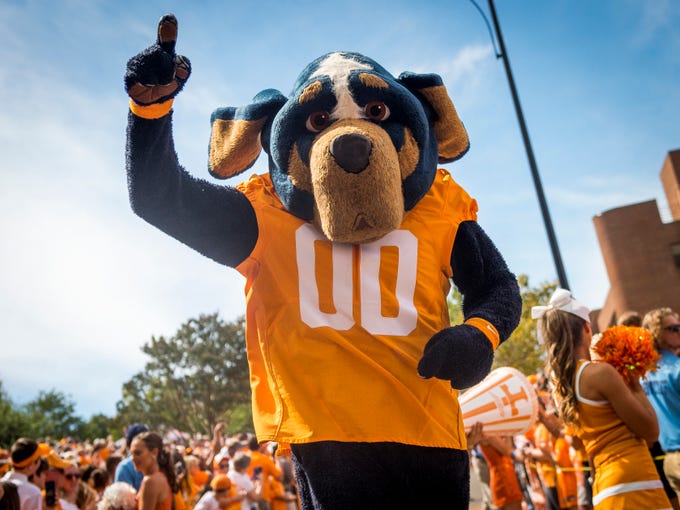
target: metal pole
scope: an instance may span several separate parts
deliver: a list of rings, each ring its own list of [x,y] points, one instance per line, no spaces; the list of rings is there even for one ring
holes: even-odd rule
[[[559,281],[560,287],[567,289],[569,288],[558,245],[552,224],[548,208],[534,156],[514,80],[508,56],[497,17],[494,5],[493,0],[488,0],[489,5],[500,48],[500,50],[507,76],[523,139],[543,218]]]

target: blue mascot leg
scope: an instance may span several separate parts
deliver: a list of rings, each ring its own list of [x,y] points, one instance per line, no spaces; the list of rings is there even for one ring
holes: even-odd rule
[[[357,509],[386,510],[422,508],[436,508],[445,503],[446,508],[467,510],[469,503],[469,459],[467,451],[442,448],[432,448],[392,443],[354,443],[326,441],[291,446],[299,490],[299,495],[303,510],[338,510]]]

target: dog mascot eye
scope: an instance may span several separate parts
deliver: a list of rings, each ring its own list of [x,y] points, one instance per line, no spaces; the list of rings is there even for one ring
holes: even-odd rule
[[[318,111],[320,112],[315,112],[309,115],[306,122],[306,127],[309,131],[316,132],[320,132],[330,124],[330,116],[328,112],[324,111]]]
[[[366,105],[364,110],[366,115],[369,119],[379,121],[383,121],[387,119],[390,115],[390,111],[386,104],[382,102],[378,101],[372,101]]]

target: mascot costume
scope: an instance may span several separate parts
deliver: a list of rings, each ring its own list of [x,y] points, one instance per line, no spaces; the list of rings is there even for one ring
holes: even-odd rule
[[[126,162],[131,205],[136,214],[197,251],[241,273],[246,279],[246,337],[255,431],[259,440],[275,441],[292,455],[303,509],[431,508],[443,501],[450,508],[467,509],[469,497],[469,460],[457,392],[481,381],[490,372],[494,351],[518,325],[522,305],[518,285],[496,247],[476,222],[477,204],[438,164],[457,160],[468,150],[468,136],[438,75],[405,73],[396,78],[371,59],[356,53],[333,52],[317,59],[304,68],[288,97],[273,89],[263,90],[247,106],[218,108],[212,115],[208,171],[216,178],[230,178],[253,166],[262,149],[268,156],[269,172],[232,187],[197,179],[183,169],[174,150],[171,105],[191,74],[189,60],[175,53],[178,20],[167,14],[159,22],[157,43],[129,60],[124,82],[130,99]],[[451,326],[446,303],[452,281],[463,294],[464,324]]]

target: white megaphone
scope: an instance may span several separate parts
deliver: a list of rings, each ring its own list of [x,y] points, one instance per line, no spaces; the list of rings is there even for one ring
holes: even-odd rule
[[[514,435],[526,433],[536,421],[538,413],[538,399],[535,389],[524,374],[511,367],[502,367],[492,371],[487,377],[475,386],[465,391],[459,398],[465,430],[469,431],[473,424],[480,421],[483,425],[483,432],[488,435]]]

